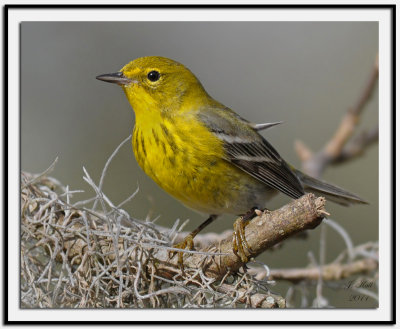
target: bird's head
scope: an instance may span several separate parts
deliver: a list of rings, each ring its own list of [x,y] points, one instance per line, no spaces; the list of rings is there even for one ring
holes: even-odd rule
[[[136,59],[127,64],[118,73],[105,74],[95,77],[100,80],[121,85],[129,101],[138,116],[139,112],[157,111],[167,113],[172,113],[186,109],[186,104],[189,103],[195,106],[201,106],[201,103],[207,100],[208,96],[200,82],[191,71],[181,64],[165,57],[151,56]]]

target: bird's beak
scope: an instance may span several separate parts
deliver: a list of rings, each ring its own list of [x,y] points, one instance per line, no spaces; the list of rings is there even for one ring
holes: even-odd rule
[[[136,83],[137,81],[127,78],[122,72],[117,72],[115,73],[103,74],[96,77],[96,79],[107,82],[111,83],[115,83],[119,85],[125,85],[133,83]]]

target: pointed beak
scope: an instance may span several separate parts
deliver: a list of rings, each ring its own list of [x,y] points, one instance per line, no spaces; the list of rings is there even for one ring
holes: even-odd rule
[[[133,83],[136,83],[137,81],[127,78],[122,72],[117,72],[115,73],[103,74],[96,77],[96,79],[103,81],[120,85],[125,85]]]

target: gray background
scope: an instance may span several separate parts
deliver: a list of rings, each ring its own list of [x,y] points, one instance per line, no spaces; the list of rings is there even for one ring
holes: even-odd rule
[[[186,65],[201,81],[209,94],[247,119],[254,122],[285,121],[282,125],[263,133],[287,161],[299,167],[299,161],[293,149],[294,140],[300,139],[315,150],[321,148],[334,131],[348,107],[354,104],[364,85],[378,52],[378,23],[373,22],[102,22],[22,22],[21,27],[21,148],[22,171],[41,172],[59,155],[59,161],[52,175],[74,189],[91,190],[82,179],[84,165],[94,179],[98,181],[104,164],[117,145],[130,134],[134,124],[134,114],[120,87],[95,80],[96,75],[118,71],[126,63],[140,56],[158,55],[172,58]],[[143,173],[136,162],[129,142],[120,151],[112,164],[105,182],[104,191],[117,205],[140,185],[140,192],[125,208],[132,216],[144,219],[148,214],[153,218],[161,214],[158,224],[168,226],[177,219],[190,219],[187,230],[194,228],[207,217],[187,209],[163,191]],[[369,206],[344,207],[328,204],[327,209],[337,221],[347,229],[355,244],[378,239],[378,148],[375,144],[360,158],[344,165],[329,168],[322,178],[359,194],[370,202]],[[311,249],[318,258],[319,242],[319,227],[309,235],[307,240],[291,240],[280,251],[268,252],[258,258],[272,267],[302,267],[308,264],[307,252]],[[365,111],[359,129],[373,127],[378,121],[378,94],[376,90]],[[327,288],[324,292],[336,306],[351,307],[372,307],[374,302],[348,302],[348,291],[336,292],[331,295]],[[337,233],[328,228],[328,262],[346,247]],[[232,227],[233,217],[226,216],[209,227],[207,231],[221,231]],[[272,200],[268,207],[273,210],[288,201],[287,197],[280,196]],[[275,290],[283,293],[286,285],[279,285]]]

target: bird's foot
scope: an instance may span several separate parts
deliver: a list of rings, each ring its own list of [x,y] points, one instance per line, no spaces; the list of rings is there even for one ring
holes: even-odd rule
[[[193,250],[194,248],[194,243],[192,234],[188,234],[184,239],[184,240],[172,246],[175,248],[180,249],[184,249]],[[183,256],[184,252],[172,251],[171,252],[170,250],[169,255],[171,259],[177,252],[178,254],[178,263],[180,266],[183,273]]]
[[[239,257],[244,264],[248,263],[248,258],[247,254],[251,254],[253,252],[248,243],[245,236],[245,228],[249,223],[251,219],[258,215],[259,211],[256,207],[254,207],[244,215],[239,217],[234,223],[233,242],[232,241],[233,246],[233,250],[235,254]]]

